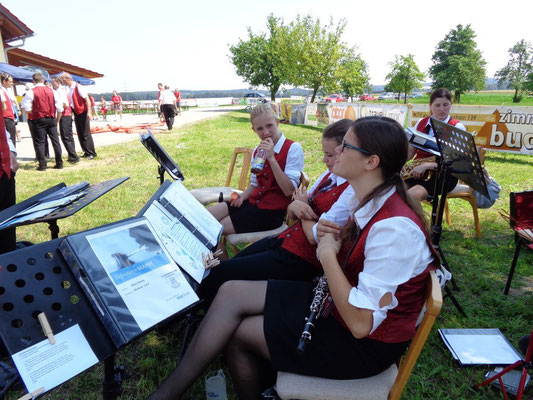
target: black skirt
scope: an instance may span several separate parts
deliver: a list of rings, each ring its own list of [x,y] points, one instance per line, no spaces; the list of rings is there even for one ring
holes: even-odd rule
[[[262,231],[275,229],[281,226],[285,218],[286,210],[270,210],[260,209],[250,204],[248,200],[245,200],[240,207],[234,207],[230,206],[230,202],[226,202],[231,220],[236,233],[244,233]]]
[[[395,343],[386,343],[367,338],[357,339],[332,316],[318,319],[315,324],[315,328],[311,331],[312,339],[308,344],[303,355],[298,355],[296,351],[309,311],[309,306],[313,296],[312,290],[315,285],[307,282],[269,280],[268,284],[264,316],[264,331],[274,370],[333,379],[353,379],[369,377],[378,374],[399,361],[409,342]]]
[[[405,180],[405,184],[410,188],[416,185],[419,185],[425,188],[428,193],[428,196],[434,197],[435,189],[435,178],[432,178],[426,181],[419,179],[415,179],[413,178]],[[448,193],[454,189],[458,182],[457,178],[452,176],[448,176],[445,189],[444,187],[445,193]]]

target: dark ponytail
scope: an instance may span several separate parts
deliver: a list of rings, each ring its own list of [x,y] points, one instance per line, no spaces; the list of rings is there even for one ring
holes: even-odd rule
[[[383,117],[371,116],[358,119],[352,123],[351,128],[357,138],[359,146],[372,154],[378,155],[380,160],[379,166],[382,172],[383,182],[372,190],[360,203],[355,211],[361,208],[370,201],[379,196],[384,194],[394,186],[399,195],[418,216],[427,230],[427,222],[425,217],[419,210],[420,208],[415,205],[408,196],[406,187],[400,175],[401,170],[407,160],[408,152],[408,144],[405,133],[401,125],[396,121],[387,117]],[[355,223],[352,221],[343,235],[343,238],[354,239],[356,232]]]

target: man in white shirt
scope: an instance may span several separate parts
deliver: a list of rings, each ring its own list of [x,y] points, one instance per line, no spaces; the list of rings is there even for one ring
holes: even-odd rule
[[[61,140],[68,154],[68,162],[72,164],[79,162],[79,158],[76,152],[72,129],[72,112],[66,92],[59,77],[52,77],[52,87],[61,101],[63,107],[63,111],[58,119]]]
[[[168,130],[172,130],[175,115],[176,107],[176,98],[173,92],[169,90],[169,86],[165,86],[165,90],[162,91],[160,95],[160,100],[163,113],[167,124]]]

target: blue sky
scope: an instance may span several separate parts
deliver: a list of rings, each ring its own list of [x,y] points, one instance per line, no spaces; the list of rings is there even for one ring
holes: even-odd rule
[[[515,0],[495,5],[479,0],[451,0],[447,2],[431,2],[419,0],[401,2],[388,0],[377,1],[253,0],[241,1],[147,0],[94,0],[90,2],[59,0],[4,0],[0,2],[34,31],[35,36],[26,40],[25,49],[105,74],[105,78],[98,79],[93,91],[155,90],[158,81],[183,89],[233,89],[249,87],[237,76],[228,56],[230,45],[245,37],[248,25],[255,32],[266,30],[266,17],[271,13],[288,21],[297,15],[309,13],[327,23],[331,16],[336,20],[346,17],[347,25],[343,39],[350,45],[357,45],[360,53],[368,64],[372,84],[383,84],[389,68],[388,64],[397,55],[414,54],[416,63],[425,71],[431,66],[431,57],[439,41],[458,24],[471,24],[477,35],[478,46],[487,61],[487,71],[489,78],[507,63],[507,50],[521,38],[533,43],[533,29],[530,24],[533,13],[533,0]]]

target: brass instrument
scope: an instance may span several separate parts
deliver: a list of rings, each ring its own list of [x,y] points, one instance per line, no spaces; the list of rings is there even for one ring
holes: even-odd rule
[[[437,162],[436,156],[426,157],[427,158],[416,159],[411,162],[407,163],[402,170],[401,175],[402,179],[405,180],[413,178],[412,170],[416,167],[424,163]],[[435,169],[428,169],[424,171],[421,180],[427,181],[431,179],[435,173]]]

